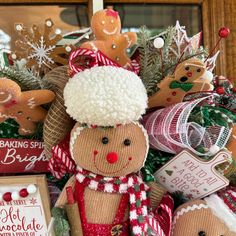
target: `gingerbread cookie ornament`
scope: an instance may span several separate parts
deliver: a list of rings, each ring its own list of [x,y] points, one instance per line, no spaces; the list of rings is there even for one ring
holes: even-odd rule
[[[213,87],[209,78],[209,73],[206,68],[205,64],[200,60],[196,58],[191,58],[181,63],[177,66],[173,76],[168,76],[162,80],[160,84],[158,84],[159,90],[153,95],[149,97],[149,108],[158,107],[166,107],[183,101],[184,98],[187,93],[192,93],[202,91],[212,91]]]
[[[120,18],[117,12],[113,10],[109,9],[105,9],[97,12],[93,16],[91,22],[91,27],[95,35],[96,39],[97,40],[93,41],[87,42],[81,45],[81,48],[85,48],[90,49],[96,51],[100,50],[103,53],[108,57],[123,67],[127,68],[131,67],[131,62],[130,58],[126,55],[126,49],[132,46],[137,41],[137,37],[136,33],[131,32],[127,32],[122,34],[120,33],[121,29],[121,23]]]
[[[44,121],[45,117],[46,117],[47,111],[39,105],[48,103],[53,100],[55,95],[52,91],[48,90],[34,90],[22,92],[18,84],[11,80],[6,78],[1,78],[0,81],[0,123],[1,123],[10,118],[15,120],[19,125],[19,135],[31,135],[35,131],[36,127],[36,123]]]

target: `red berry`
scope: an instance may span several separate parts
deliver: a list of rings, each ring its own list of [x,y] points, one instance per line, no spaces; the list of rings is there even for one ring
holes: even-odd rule
[[[13,201],[12,200],[11,192],[6,192],[3,196],[3,200],[7,202]]]
[[[20,197],[24,198],[28,196],[29,194],[26,188],[22,189],[21,189],[19,193]]]
[[[216,87],[216,92],[219,94],[224,94],[225,92],[225,91],[224,87],[218,87],[217,89]]]
[[[223,28],[220,28],[219,32],[219,36],[222,38],[227,38],[230,33],[230,29],[226,27],[221,27]]]
[[[233,93],[236,93],[236,87],[233,87],[232,90]]]

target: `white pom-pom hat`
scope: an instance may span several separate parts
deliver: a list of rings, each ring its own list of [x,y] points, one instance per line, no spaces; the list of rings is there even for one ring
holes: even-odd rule
[[[107,66],[100,66],[85,70],[75,75],[68,82],[65,87],[64,92],[65,105],[67,109],[67,113],[74,119],[79,122],[89,125],[106,126],[114,126],[118,124],[126,124],[138,120],[145,111],[147,107],[147,94],[144,86],[140,78],[134,73],[119,67]]]

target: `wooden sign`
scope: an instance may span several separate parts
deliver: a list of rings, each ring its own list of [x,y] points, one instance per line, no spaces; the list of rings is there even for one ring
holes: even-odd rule
[[[45,154],[43,142],[35,140],[19,139],[0,139],[0,173],[15,173],[32,172],[47,172],[48,161]]]
[[[231,155],[228,152],[222,151],[217,154],[212,160],[208,161],[203,161],[197,158],[191,154],[187,151],[183,151],[177,155],[154,174],[159,183],[167,188],[168,191],[173,192],[179,191],[183,193],[188,199],[192,199],[201,198],[206,196],[228,185],[229,183],[228,179],[220,175],[215,169],[216,166],[227,161]]]
[[[26,189],[30,186],[35,186],[34,193],[30,193],[25,197],[21,197],[17,200],[12,200],[8,201],[2,200],[0,202],[0,235],[5,236],[48,236],[47,229],[51,217],[50,212],[49,196],[47,187],[46,178],[44,175],[33,175],[29,176],[22,176],[0,177],[0,191],[1,195],[8,195],[5,193],[10,193],[14,199],[14,191],[19,193],[22,189]]]

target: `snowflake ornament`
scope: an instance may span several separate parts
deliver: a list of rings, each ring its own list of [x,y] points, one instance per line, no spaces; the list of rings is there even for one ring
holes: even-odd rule
[[[12,59],[15,60],[25,59],[27,63],[26,62],[26,67],[32,69],[41,75],[46,73],[50,70],[58,66],[68,64],[68,58],[70,53],[75,47],[71,45],[56,45],[62,39],[61,30],[57,29],[53,32],[53,22],[50,18],[45,20],[44,29],[42,33],[38,25],[34,25],[29,29],[25,28],[23,24],[16,24],[15,29],[22,38],[15,43],[20,50],[16,51],[11,54]]]
[[[197,51],[199,49],[201,42],[202,36],[202,32],[200,32],[192,37],[190,39],[187,35],[187,33],[185,29],[185,26],[181,26],[179,22],[180,21],[177,21],[175,27],[175,33],[173,37],[171,46],[170,47],[171,56],[175,58],[179,58],[183,57],[184,54],[190,54]]]
[[[185,29],[185,26],[180,26],[179,21],[177,21],[175,27],[175,29],[176,33],[174,34],[172,43],[170,47],[170,51],[171,51],[174,57],[180,58],[182,55],[187,49],[190,44],[190,40],[187,35],[187,33]]]

